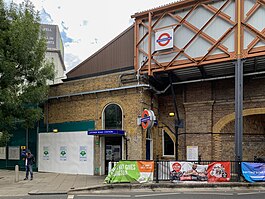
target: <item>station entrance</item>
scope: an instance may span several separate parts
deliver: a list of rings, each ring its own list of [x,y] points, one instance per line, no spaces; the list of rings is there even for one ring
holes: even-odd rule
[[[109,173],[108,172],[108,166],[110,161],[113,162],[117,162],[121,160],[122,158],[122,136],[117,137],[111,136],[113,137],[105,137],[105,174]]]

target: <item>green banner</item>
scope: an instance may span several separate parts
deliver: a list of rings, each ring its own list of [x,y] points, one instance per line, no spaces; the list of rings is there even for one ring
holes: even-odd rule
[[[108,175],[105,179],[105,183],[113,183],[138,182],[142,183],[144,182],[148,182],[153,180],[153,174],[154,162],[152,161],[119,161],[112,169]]]

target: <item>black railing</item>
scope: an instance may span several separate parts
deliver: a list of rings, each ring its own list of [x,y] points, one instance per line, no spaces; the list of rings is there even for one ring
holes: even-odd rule
[[[172,174],[170,170],[170,162],[176,162],[174,161],[170,161],[156,160],[155,163],[155,170],[154,177],[157,184],[160,181],[168,181],[172,180]],[[181,161],[180,160],[177,162],[187,162],[196,163],[200,165],[208,165],[215,162],[230,162],[231,176],[230,181],[234,182],[238,182],[243,181],[243,177],[241,173],[241,162],[239,161],[195,161],[197,162],[191,161],[185,161],[187,160]],[[250,161],[243,161],[246,162],[261,162],[265,163],[265,161],[264,160],[256,159],[258,160]],[[239,170],[240,173],[237,173],[237,165],[238,165],[240,169]]]
[[[241,161],[207,161],[203,160],[203,161],[199,159],[198,161],[194,161],[178,160],[179,161],[171,160],[158,160],[158,159],[154,161],[154,176],[153,180],[157,183],[159,183],[159,181],[172,181],[171,163],[176,162],[186,162],[195,163],[199,165],[208,165],[212,163],[223,162],[229,162],[230,164],[230,182],[240,182],[244,181],[241,171]],[[255,162],[265,163],[265,158],[258,158],[254,157],[254,161],[242,161],[242,162],[257,163]],[[110,162],[108,166],[109,166],[108,171],[109,171],[119,162]],[[237,171],[237,165],[239,168],[239,174]],[[125,160],[128,161],[136,161],[134,160]],[[143,160],[141,161],[145,161],[147,160]]]

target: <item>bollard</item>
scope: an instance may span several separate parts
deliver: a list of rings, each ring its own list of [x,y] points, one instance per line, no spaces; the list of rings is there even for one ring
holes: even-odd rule
[[[15,165],[15,182],[18,182],[19,180],[19,166],[17,165]]]
[[[111,160],[108,164],[108,174],[109,174],[112,168],[112,164]]]

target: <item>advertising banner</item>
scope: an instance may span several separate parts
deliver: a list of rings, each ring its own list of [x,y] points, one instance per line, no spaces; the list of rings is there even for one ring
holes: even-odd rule
[[[242,172],[243,175],[245,179],[249,182],[265,181],[265,163],[254,163],[242,162],[241,166]]]
[[[215,162],[208,165],[200,165],[195,163],[189,162],[170,162],[170,170],[171,180],[176,181],[198,181],[219,182],[223,182],[230,181],[230,162]]]
[[[195,163],[187,162],[170,162],[170,172],[172,179],[172,180],[183,181],[207,181],[207,171],[208,165],[199,165]]]
[[[108,175],[105,179],[105,183],[114,183],[133,182],[137,182],[142,183],[149,182],[153,180],[154,165],[154,161],[119,161],[112,169]]]
[[[207,174],[208,178],[208,182],[226,182],[230,181],[231,177],[231,171],[230,162],[215,162],[208,165]]]

